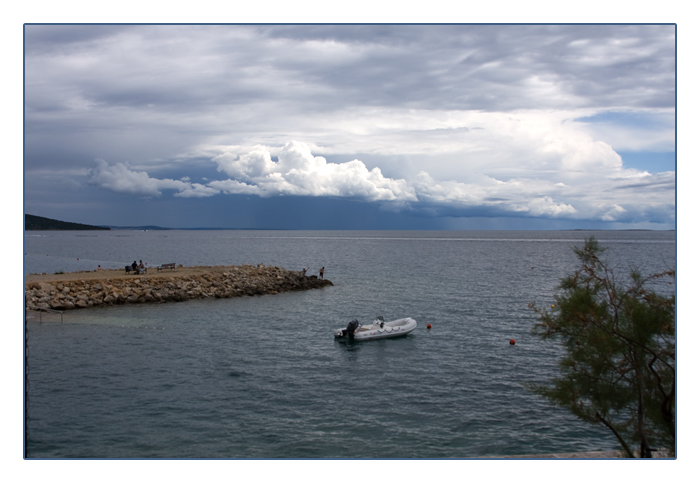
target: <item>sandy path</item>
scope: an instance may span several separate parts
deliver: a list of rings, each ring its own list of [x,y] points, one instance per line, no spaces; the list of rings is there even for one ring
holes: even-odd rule
[[[235,267],[231,266],[196,266],[194,267],[180,267],[173,270],[166,270],[158,271],[154,268],[148,269],[145,274],[136,275],[132,272],[127,274],[123,269],[109,270],[72,272],[59,274],[33,274],[25,275],[25,283],[68,281],[118,279],[145,278],[169,278],[193,276],[208,273],[221,273]]]

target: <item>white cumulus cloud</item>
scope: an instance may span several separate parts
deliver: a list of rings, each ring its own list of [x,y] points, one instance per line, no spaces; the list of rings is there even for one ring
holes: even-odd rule
[[[174,194],[174,196],[178,197],[187,198],[196,198],[209,197],[218,194],[219,190],[212,187],[206,186],[199,183],[187,183],[190,185],[185,188]]]
[[[288,143],[279,151],[277,161],[272,160],[271,149],[258,145],[248,152],[238,152],[231,150],[217,156],[212,160],[218,165],[218,169],[235,179],[209,183],[210,186],[232,193],[247,193],[265,196],[286,195],[352,197],[370,201],[416,201],[415,190],[404,180],[385,177],[379,168],[368,169],[365,164],[357,159],[342,163],[329,163],[325,158],[313,155],[309,146],[305,143],[293,141]],[[251,190],[249,186],[255,186],[257,190]]]
[[[111,190],[120,193],[133,194],[148,198],[161,196],[163,190],[174,190],[178,192],[174,196],[189,197],[211,196],[219,192],[215,189],[198,184],[180,180],[151,178],[146,171],[135,171],[131,169],[124,163],[118,163],[110,166],[105,160],[96,159],[96,166],[88,170],[88,184]]]
[[[497,175],[486,174],[490,167],[480,163],[471,164],[469,155],[463,165],[471,169],[469,181],[441,180],[424,169],[412,176],[397,178],[386,177],[378,167],[370,169],[359,159],[334,164],[319,156],[314,156],[309,145],[296,141],[288,142],[282,149],[258,145],[251,147],[233,146],[213,158],[220,171],[229,175],[232,179],[209,182],[210,187],[228,194],[246,194],[264,197],[285,195],[351,197],[367,201],[388,203],[396,208],[407,207],[455,216],[475,216],[482,212],[486,216],[522,216],[558,219],[587,219],[603,221],[634,221],[655,213],[673,217],[675,180],[673,172],[652,174],[623,168],[620,157],[607,144],[591,140],[586,133],[579,133],[562,123],[559,130],[552,128],[553,121],[540,119],[536,122],[515,126],[520,138],[531,142],[532,156],[524,159],[521,167],[493,170]],[[540,131],[537,124],[550,124]],[[546,132],[550,135],[540,139],[538,135]]]

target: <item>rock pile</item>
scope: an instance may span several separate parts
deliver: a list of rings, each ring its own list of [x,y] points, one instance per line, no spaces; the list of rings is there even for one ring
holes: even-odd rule
[[[208,298],[225,298],[269,294],[276,294],[280,292],[312,289],[334,285],[330,281],[277,267],[261,265],[255,266],[205,267],[212,269],[196,275],[185,274],[162,277],[145,275],[128,278],[67,280],[50,282],[42,281],[25,284],[25,306],[27,310],[53,309],[58,310],[136,303],[157,303]]]

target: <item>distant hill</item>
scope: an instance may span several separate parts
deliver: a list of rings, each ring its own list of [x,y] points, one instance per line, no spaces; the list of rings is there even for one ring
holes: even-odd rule
[[[135,226],[114,226],[110,225],[109,227],[113,230],[135,230],[139,231],[158,230],[171,230],[171,228],[166,228],[158,226],[153,225]]]
[[[33,215],[25,214],[25,230],[29,231],[30,230],[110,230],[109,227],[96,226],[70,222],[66,222],[43,217]]]

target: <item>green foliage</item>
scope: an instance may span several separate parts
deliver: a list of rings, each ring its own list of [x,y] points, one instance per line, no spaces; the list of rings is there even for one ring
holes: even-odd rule
[[[585,241],[584,247],[574,249],[581,265],[573,274],[562,279],[551,310],[530,305],[540,317],[532,331],[544,339],[556,339],[564,345],[564,355],[560,361],[560,375],[545,385],[529,385],[530,389],[554,403],[569,410],[580,419],[595,424],[602,424],[611,430],[628,456],[634,457],[633,445],[638,445],[640,457],[651,457],[651,449],[657,446],[675,451],[675,296],[665,297],[647,288],[650,283],[665,280],[675,284],[675,269],[644,277],[634,269],[624,284],[619,283],[611,269],[600,257],[604,250],[594,238]]]

